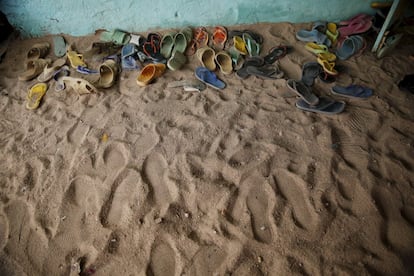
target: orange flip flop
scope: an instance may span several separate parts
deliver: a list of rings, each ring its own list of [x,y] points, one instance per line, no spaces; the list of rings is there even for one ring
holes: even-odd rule
[[[194,39],[196,43],[196,46],[198,49],[203,47],[207,46],[209,38],[208,35],[206,28],[202,27],[198,27],[198,28],[194,30]]]
[[[213,37],[213,46],[217,49],[221,50],[224,49],[225,43],[227,40],[227,30],[222,26],[217,26],[214,28]]]

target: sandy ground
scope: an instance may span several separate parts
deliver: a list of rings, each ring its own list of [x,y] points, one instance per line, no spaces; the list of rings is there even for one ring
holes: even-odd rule
[[[181,71],[168,71],[154,83],[143,88],[136,85],[137,71],[122,72],[116,85],[99,93],[79,96],[73,89],[56,94],[52,80],[40,108],[32,112],[24,108],[27,89],[37,81],[24,82],[16,79],[24,70],[25,55],[33,42],[52,41],[52,37],[13,41],[0,68],[0,234],[0,275],[97,275],[409,275],[414,273],[414,108],[414,95],[399,90],[396,83],[414,70],[413,63],[408,57],[414,53],[412,38],[407,37],[393,55],[377,60],[369,50],[375,36],[367,35],[368,47],[364,54],[339,63],[348,70],[337,79],[337,84],[361,84],[373,88],[375,95],[367,100],[347,100],[345,112],[334,117],[302,112],[295,108],[296,97],[286,88],[286,80],[238,79],[234,74],[227,76],[219,75],[228,85],[222,92],[209,88],[202,92],[186,92],[179,88],[167,88],[168,82],[194,78],[194,69],[200,64],[194,55]],[[310,23],[298,25],[279,23],[235,26],[229,29],[253,29],[264,36],[263,54],[280,43],[293,45],[294,51],[279,62],[287,78],[299,79],[303,63],[316,60],[294,36],[296,30],[312,27]],[[64,37],[75,44],[80,52],[87,50],[99,36]],[[314,88],[316,94],[342,99],[329,93],[332,85],[318,81]],[[52,50],[48,57],[56,60]]]

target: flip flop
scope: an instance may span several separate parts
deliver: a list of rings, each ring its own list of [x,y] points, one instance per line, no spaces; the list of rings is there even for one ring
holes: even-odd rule
[[[51,45],[47,42],[41,42],[43,43],[38,43],[34,44],[28,52],[27,55],[27,60],[34,60],[42,58],[46,56],[49,50],[50,46]]]
[[[367,32],[372,26],[372,21],[370,20],[364,19],[366,20],[356,20],[352,21],[349,25],[338,28],[339,33],[341,37],[347,37],[353,35]]]
[[[267,79],[278,79],[282,78],[284,74],[279,68],[277,65],[272,65],[266,64],[264,65],[259,67],[253,66],[247,66],[246,69],[248,74]]]
[[[66,62],[66,57],[64,58],[58,59],[54,61],[51,67],[48,65],[45,66],[42,72],[37,78],[38,81],[41,82],[46,82],[53,78],[54,75],[56,71],[58,71]]]
[[[327,26],[326,34],[329,39],[331,40],[333,46],[334,45],[335,45],[339,36],[339,31],[338,33],[337,25],[334,23],[328,23]]]
[[[132,43],[128,43],[122,47],[121,54],[121,65],[123,69],[130,70],[134,70],[139,69],[137,62],[134,57],[136,57],[136,53],[138,52],[138,47],[137,45]]]
[[[200,92],[206,89],[206,84],[197,79],[193,79],[195,80],[186,80],[174,81],[167,84],[167,88],[172,88],[183,87],[185,91],[196,91]]]
[[[149,64],[144,67],[139,73],[136,80],[138,85],[141,86],[145,86],[149,84],[164,73],[166,67],[165,64],[159,63],[155,63],[157,64]]]
[[[281,46],[274,47],[270,49],[268,54],[263,58],[265,63],[267,64],[271,64],[275,62],[275,61],[284,57],[292,48],[291,46],[279,45]]]
[[[31,60],[27,61],[26,65],[26,69],[18,78],[23,81],[29,81],[29,80],[33,79],[43,72],[44,68],[52,61],[49,59],[44,59],[38,58],[40,59]]]
[[[306,86],[311,87],[314,83],[315,78],[319,75],[321,71],[323,71],[322,67],[316,62],[307,62],[309,63],[305,63],[302,68],[302,75],[301,82],[306,85]]]
[[[90,83],[87,80],[79,78],[76,78],[65,76],[60,78],[60,80],[66,85],[64,86],[69,86],[75,91],[79,93],[80,95],[92,93],[96,93],[97,89]]]
[[[213,37],[212,35],[213,43],[213,47],[217,49],[218,50],[223,50],[226,42],[227,40],[227,30],[222,26],[217,26],[214,28]]]
[[[331,92],[336,95],[352,98],[359,99],[365,99],[373,95],[373,92],[370,88],[359,85],[350,85],[346,87],[340,86],[335,86],[331,88]]]
[[[227,52],[223,51],[219,51],[215,56],[215,60],[220,69],[220,71],[224,74],[231,74],[233,70],[232,64],[232,60],[230,56]]]
[[[236,76],[241,79],[245,79],[250,76],[250,75],[247,70],[248,65],[249,66],[252,66],[259,67],[264,65],[264,59],[261,57],[250,57],[252,58],[247,58],[240,69],[236,71]]]
[[[344,26],[349,25],[354,22],[358,22],[367,20],[371,20],[372,18],[372,16],[367,14],[361,13],[360,13],[349,19],[350,20],[340,21],[339,24],[340,26]]]
[[[325,72],[329,73],[331,75],[338,75],[338,72],[335,68],[335,62],[331,62],[320,58],[319,56],[317,59],[317,60],[320,65],[321,65]]]
[[[262,44],[263,44],[263,37],[259,34],[255,32],[248,30],[239,31],[237,30],[233,30],[229,32],[228,33],[228,39],[233,39],[234,36],[237,36],[242,37],[244,33],[246,33],[252,37],[257,43]]]
[[[83,55],[78,53],[72,49],[72,46],[69,46],[66,54],[70,64],[72,68],[76,69],[78,65],[79,66],[87,67],[87,64],[84,62]]]
[[[67,76],[69,76],[70,72],[69,66],[65,65],[62,67],[54,73],[53,78],[55,81],[55,91],[57,92],[61,91],[65,89],[65,85],[63,81],[62,82],[62,77]]]
[[[236,69],[236,71],[242,68],[243,62],[243,58],[239,51],[237,50],[232,46],[229,50],[229,54],[232,60],[232,64],[235,71]]]
[[[245,42],[246,48],[250,57],[255,56],[259,56],[260,50],[260,44],[257,43],[248,33],[244,33],[242,37],[244,42]]]
[[[182,52],[174,50],[172,55],[170,59],[168,60],[167,65],[170,70],[174,71],[178,70],[182,67],[183,67],[186,62],[187,62],[187,58]]]
[[[337,57],[341,60],[345,60],[351,57],[361,51],[364,47],[364,41],[362,37],[358,35],[354,35],[356,36],[352,36],[345,39],[338,48],[336,52]]]
[[[109,59],[105,61],[99,66],[99,71],[100,77],[97,83],[97,87],[104,88],[108,88],[112,86],[115,82],[119,71],[119,67],[117,63],[113,60]]]
[[[216,69],[215,57],[215,53],[213,49],[207,46],[206,46],[197,50],[196,54],[202,65],[203,66],[207,68],[208,70],[213,71]]]
[[[242,55],[248,55],[248,50],[247,50],[245,41],[241,37],[237,36],[234,36],[233,39],[233,45],[236,50]]]
[[[288,88],[303,99],[303,101],[310,105],[317,105],[319,102],[319,98],[312,92],[311,88],[304,84],[303,82],[290,79],[286,82]]]
[[[186,56],[190,56],[194,55],[197,49],[197,45],[195,39],[193,39],[189,42],[189,46],[188,44],[185,54]]]
[[[329,47],[331,46],[331,42],[327,37],[326,35],[320,32],[316,29],[314,29],[310,31],[306,30],[299,30],[296,34],[296,38],[301,41],[308,42],[314,42],[318,44],[323,44]]]
[[[324,52],[326,53],[321,53],[317,55],[318,57],[319,58],[323,60],[328,60],[326,61],[332,62],[336,60],[336,56],[335,54],[328,52]]]
[[[209,37],[207,30],[204,27],[200,27],[194,30],[194,39],[196,44],[196,48],[199,49],[208,45]]]
[[[61,36],[53,36],[53,42],[54,52],[55,56],[59,57],[63,57],[66,53],[66,43],[63,37]]]
[[[296,103],[296,107],[301,110],[317,113],[329,115],[333,115],[341,113],[344,110],[345,106],[345,102],[341,101],[335,101],[327,98],[321,97],[318,104],[314,105],[310,105],[305,101],[303,99],[299,99]]]
[[[313,42],[310,42],[305,45],[305,49],[306,49],[311,52],[317,55],[321,53],[325,53],[328,52],[328,47],[326,45],[322,44],[318,44]]]
[[[203,82],[207,85],[215,89],[224,89],[226,85],[225,84],[224,82],[217,78],[217,75],[213,72],[204,67],[197,67],[195,73],[196,78]]]
[[[99,41],[97,42],[93,42],[90,48],[86,51],[83,54],[84,59],[92,59],[93,61],[97,61],[101,62],[105,57],[112,55],[118,52],[122,45],[118,45],[112,42],[105,42]]]
[[[33,86],[30,89],[27,95],[26,100],[27,98],[26,108],[30,110],[32,110],[37,109],[40,103],[42,98],[45,94],[48,88],[47,84],[45,83],[38,83]]]
[[[127,44],[130,40],[131,38],[129,34],[128,33],[118,29],[116,29],[112,31],[105,31],[101,33],[100,38],[102,41],[111,42],[112,42],[118,45],[123,45]]]

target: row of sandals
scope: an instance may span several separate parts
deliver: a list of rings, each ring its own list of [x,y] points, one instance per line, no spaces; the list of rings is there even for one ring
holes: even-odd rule
[[[215,72],[217,68],[226,76],[236,70],[236,76],[243,80],[251,75],[264,78],[273,79],[283,78],[284,74],[274,62],[290,52],[291,47],[283,45],[272,48],[266,56],[262,57],[260,55],[263,38],[260,34],[248,30],[228,32],[226,28],[216,25],[211,36],[203,26],[193,30],[188,27],[176,33],[169,33],[162,36],[156,33],[150,33],[146,38],[139,35],[125,32],[121,30],[105,31],[100,34],[100,41],[93,43],[90,49],[81,54],[74,49],[73,45],[67,46],[64,41],[63,37],[57,36],[53,39],[55,55],[60,58],[51,63],[51,59],[43,59],[48,53],[50,46],[47,42],[35,44],[27,53],[26,71],[19,76],[19,80],[30,80],[36,77],[40,83],[36,84],[29,90],[26,108],[35,110],[39,105],[42,98],[48,89],[47,82],[51,79],[55,79],[55,91],[61,91],[68,86],[80,94],[96,92],[98,88],[110,88],[115,82],[120,70],[139,70],[136,81],[139,86],[147,86],[163,74],[167,68],[172,71],[179,70],[187,61],[187,57],[195,54],[202,65],[195,70],[195,75],[198,80],[172,82],[168,87],[176,87],[180,86],[189,91],[202,91],[207,85],[216,89],[222,89],[226,87],[225,83],[219,79]],[[336,56],[329,52],[325,46],[324,51],[318,53],[318,61],[325,74],[334,75],[328,69],[326,63],[332,63]],[[83,78],[70,77],[71,69],[66,64],[67,60],[73,69],[82,74],[97,76],[92,82]],[[98,70],[90,69],[85,60],[100,63]],[[317,47],[321,45],[311,41],[306,47]],[[316,101],[309,101],[310,106],[315,105]],[[319,31],[321,25],[313,30]],[[291,83],[288,82],[288,87],[292,87]]]

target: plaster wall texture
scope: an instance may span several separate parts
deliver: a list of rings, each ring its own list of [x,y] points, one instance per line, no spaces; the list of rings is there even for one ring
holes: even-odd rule
[[[117,28],[133,32],[141,32],[157,28],[179,28],[185,26],[203,26],[249,24],[263,22],[281,22],[286,21],[295,23],[317,21],[315,20],[337,21],[348,18],[360,12],[372,13],[374,12],[370,7],[371,0],[253,0],[233,0],[229,1],[219,0],[155,0],[149,1],[135,0],[54,0],[1,0],[0,5],[0,10],[4,12],[12,25],[19,29],[24,36],[39,36],[47,34],[54,34],[63,33],[76,36],[90,34],[99,29],[113,29]]]

